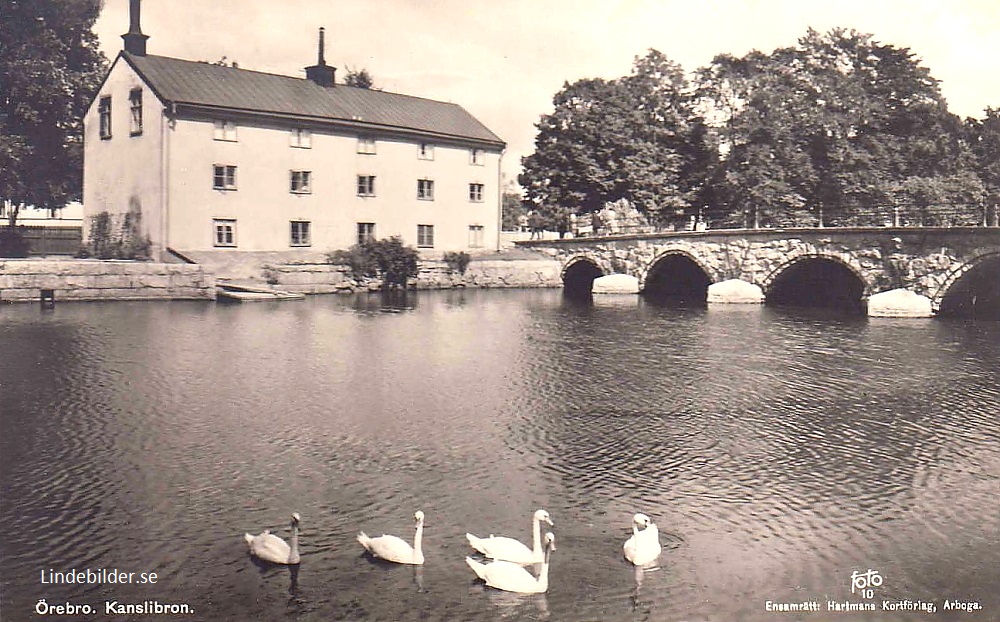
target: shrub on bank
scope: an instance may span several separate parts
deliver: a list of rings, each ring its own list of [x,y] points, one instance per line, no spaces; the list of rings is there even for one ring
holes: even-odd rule
[[[336,265],[348,265],[351,269],[353,278],[359,281],[369,277],[381,279],[383,290],[396,289],[406,289],[409,279],[417,277],[418,271],[418,251],[412,247],[404,246],[399,235],[380,240],[367,240],[346,250],[338,250],[328,253],[327,258],[330,263]]]
[[[452,272],[457,272],[462,275],[464,275],[471,259],[468,253],[462,251],[456,252],[451,251],[444,253],[443,258],[444,261]]]

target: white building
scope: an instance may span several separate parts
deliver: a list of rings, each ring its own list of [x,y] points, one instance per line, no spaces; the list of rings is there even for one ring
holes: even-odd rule
[[[322,28],[317,64],[306,68],[306,78],[261,73],[241,68],[145,54],[147,37],[139,31],[139,0],[132,0],[131,26],[123,50],[114,61],[84,120],[84,220],[100,212],[141,214],[142,229],[151,239],[154,258],[167,259],[172,255],[274,251],[325,251],[348,247],[364,238],[384,238],[396,235],[425,254],[498,249],[500,242],[500,160],[506,144],[458,104],[335,84],[335,68],[325,63]]]

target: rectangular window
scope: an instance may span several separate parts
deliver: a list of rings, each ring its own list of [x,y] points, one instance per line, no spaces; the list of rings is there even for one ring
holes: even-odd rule
[[[214,121],[214,140],[220,141],[235,142],[237,141],[237,136],[236,127],[234,123],[230,121]]]
[[[484,226],[480,225],[469,225],[469,248],[482,248],[484,244]]]
[[[418,159],[427,160],[434,160],[434,145],[427,143],[420,143],[418,146]]]
[[[302,247],[311,245],[310,232],[310,222],[306,221],[290,221],[290,245],[294,247]]]
[[[469,202],[482,202],[483,198],[484,184],[480,183],[469,183]]]
[[[311,131],[304,129],[293,129],[290,133],[290,146],[296,148],[311,149]]]
[[[357,153],[362,154],[376,154],[376,142],[374,138],[366,137],[358,137]]]
[[[470,165],[477,165],[481,166],[484,165],[484,160],[483,151],[480,149],[470,149]]]
[[[236,166],[232,165],[219,165],[217,164],[213,166],[213,188],[221,190],[237,190],[236,177]]]
[[[311,193],[311,171],[290,171],[290,192],[298,194],[307,194]]]
[[[236,220],[220,219],[213,219],[214,239],[214,246],[221,247],[236,247]]]
[[[375,239],[375,223],[359,222],[357,225],[357,240],[358,244],[362,244],[366,242],[373,242]]]
[[[142,107],[142,88],[131,89],[129,97],[130,107],[130,136],[134,136],[141,135],[143,130]]]
[[[425,200],[434,201],[434,181],[425,179],[418,180],[417,198],[421,200]]]
[[[417,246],[423,248],[434,248],[434,225],[418,225],[417,238]]]
[[[369,197],[375,196],[375,175],[357,175],[357,192],[358,196]]]
[[[100,139],[110,139],[112,136],[111,111],[111,105],[112,101],[110,96],[106,96],[100,98],[99,105],[99,113],[100,135]]]

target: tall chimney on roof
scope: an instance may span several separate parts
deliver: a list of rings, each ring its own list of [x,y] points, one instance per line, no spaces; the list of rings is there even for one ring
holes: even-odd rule
[[[130,0],[129,8],[130,20],[129,30],[126,34],[122,35],[125,51],[138,56],[146,56],[146,42],[149,37],[141,32],[140,23],[140,0]]]
[[[325,59],[325,30],[322,26],[319,30],[318,57],[318,61],[316,65],[306,67],[306,74],[308,79],[321,86],[327,87],[331,87],[335,86],[335,74],[336,68],[326,64]]]
[[[321,27],[319,28],[318,51],[318,65],[325,65],[325,28]]]

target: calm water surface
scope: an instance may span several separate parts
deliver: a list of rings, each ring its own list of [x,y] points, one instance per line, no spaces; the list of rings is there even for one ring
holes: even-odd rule
[[[675,309],[617,296],[580,304],[551,291],[421,292],[404,303],[384,304],[377,298],[312,297],[303,302],[220,305],[209,303],[64,303],[47,313],[30,304],[0,309],[0,620],[36,620],[35,604],[90,604],[100,612],[91,619],[165,619],[157,616],[105,616],[105,601],[187,603],[195,613],[166,619],[221,620],[860,620],[1000,620],[1000,323],[929,320],[872,320],[750,307]],[[530,538],[530,514],[539,507],[551,512],[557,539],[547,595],[518,597],[482,587],[465,564],[465,532]],[[415,509],[426,512],[424,568],[386,566],[362,556],[355,533],[394,533],[410,539]],[[241,535],[269,528],[287,538],[290,512],[302,514],[302,563],[297,572],[253,563]],[[621,548],[637,510],[655,518],[665,547],[657,565],[637,573],[622,559]],[[41,582],[48,571],[96,569],[158,574],[156,584],[64,585]],[[829,613],[828,602],[925,601],[937,612]],[[872,569],[883,579],[870,601],[851,591],[851,573]],[[768,603],[819,602],[820,613],[784,614],[765,611]],[[945,599],[979,602],[976,614],[941,610]]]

